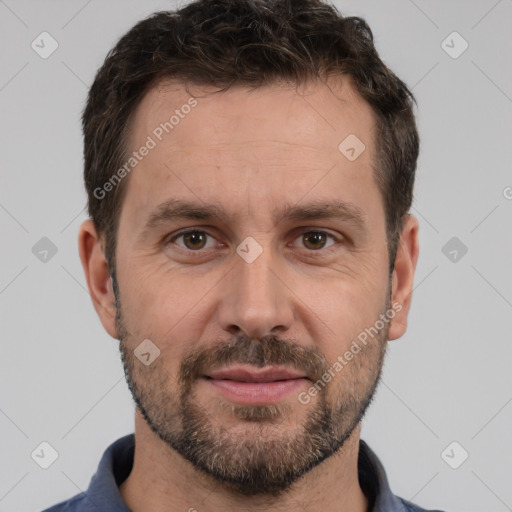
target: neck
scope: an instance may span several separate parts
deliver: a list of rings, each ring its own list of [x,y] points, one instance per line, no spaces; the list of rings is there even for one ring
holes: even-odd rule
[[[323,512],[328,511],[367,512],[368,502],[359,485],[357,467],[360,432],[360,425],[355,429],[338,453],[323,462],[307,473],[280,497],[258,496],[249,497],[236,494],[224,487],[217,480],[197,469],[180,455],[169,447],[153,433],[141,415],[137,411],[135,422],[135,444],[134,465],[128,478],[120,487],[120,494],[131,512],[146,512],[184,510],[188,511],[211,512],[240,509],[250,512],[280,511],[295,512]]]

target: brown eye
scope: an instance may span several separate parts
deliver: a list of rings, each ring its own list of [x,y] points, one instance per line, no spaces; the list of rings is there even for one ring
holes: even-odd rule
[[[334,236],[329,234],[322,231],[311,231],[302,233],[300,238],[302,238],[304,247],[313,251],[323,249],[330,246],[326,246],[327,239],[330,238],[333,240],[335,240]]]
[[[182,240],[182,243],[177,243],[177,245],[185,249],[193,251],[197,251],[206,248],[207,240],[208,237],[213,238],[207,233],[203,231],[193,230],[191,231],[183,232],[177,235],[170,240],[169,239],[169,243],[175,243],[176,240]]]
[[[191,232],[193,233],[188,233],[183,236],[184,244],[190,249],[200,249],[204,247],[205,243],[206,237],[204,233],[198,232]]]

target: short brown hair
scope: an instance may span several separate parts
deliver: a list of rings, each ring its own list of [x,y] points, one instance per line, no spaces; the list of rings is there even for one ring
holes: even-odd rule
[[[359,93],[370,105],[376,115],[376,131],[375,178],[384,199],[391,271],[393,267],[403,221],[411,206],[416,165],[419,148],[419,139],[412,110],[414,99],[408,88],[381,60],[374,46],[372,33],[366,22],[358,17],[343,17],[336,8],[319,0],[197,0],[176,11],[157,12],[132,27],[108,54],[91,87],[82,117],[84,138],[84,176],[88,197],[88,212],[100,235],[105,237],[105,253],[111,274],[115,272],[116,233],[127,179],[120,180],[111,193],[99,198],[97,192],[127,160],[126,142],[131,118],[137,106],[149,88],[163,78],[172,78],[193,84],[210,85],[225,91],[232,86],[259,87],[283,80],[297,85],[314,78],[324,78],[334,75],[349,75]]]

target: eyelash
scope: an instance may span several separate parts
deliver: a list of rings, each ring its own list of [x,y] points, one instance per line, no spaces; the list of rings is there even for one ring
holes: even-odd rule
[[[306,234],[321,234],[331,238],[335,243],[328,247],[315,250],[306,248],[302,249],[312,254],[317,253],[324,253],[334,248],[335,244],[342,242],[342,238],[337,237],[329,232],[322,230],[315,230],[308,228],[300,232],[296,238],[296,239]],[[216,238],[206,231],[194,228],[183,231],[169,238],[164,239],[164,245],[167,246],[174,242],[178,239],[192,233],[204,234],[212,238]],[[192,254],[196,253],[199,255],[208,249],[203,249],[193,250],[185,247],[178,246],[180,249]]]

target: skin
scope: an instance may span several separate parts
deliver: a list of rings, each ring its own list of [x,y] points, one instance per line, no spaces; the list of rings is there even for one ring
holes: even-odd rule
[[[257,338],[273,335],[320,354],[331,365],[363,330],[373,325],[389,303],[402,305],[381,336],[363,350],[332,381],[323,398],[331,407],[348,399],[349,394],[367,395],[381,367],[381,355],[388,340],[400,338],[406,330],[418,250],[418,222],[412,215],[406,218],[390,283],[384,207],[371,164],[374,151],[375,121],[373,112],[346,76],[343,80],[310,83],[306,89],[273,85],[250,91],[238,87],[216,95],[207,88],[189,88],[198,98],[198,105],[131,172],[121,213],[116,260],[124,333],[119,333],[112,282],[104,255],[104,241],[90,220],[83,222],[79,236],[80,255],[93,303],[105,330],[114,338],[122,337],[126,353],[131,354],[142,340],[149,338],[160,348],[160,356],[152,366],[136,365],[132,357],[132,375],[147,391],[156,390],[155,375],[165,381],[162,408],[178,388],[179,365],[190,350],[208,350],[216,344],[243,335]],[[133,471],[119,489],[131,511],[191,510],[303,511],[338,510],[361,512],[367,510],[368,502],[358,483],[357,466],[360,427],[358,423],[338,451],[302,476],[284,494],[245,496],[198,469],[160,439],[137,408],[135,419],[136,448]],[[231,440],[263,438],[280,441],[298,433],[321,398],[315,395],[307,406],[299,402],[294,392],[279,401],[277,421],[246,421],[231,410],[229,401],[204,381],[194,380],[193,397],[215,427],[227,429]],[[162,121],[191,97],[182,84],[168,83],[153,87],[144,97],[133,120],[129,149],[136,150]],[[222,205],[231,215],[224,221],[181,220],[168,222],[144,233],[145,222],[157,205],[171,198]],[[361,209],[365,229],[351,221],[332,218],[271,222],[273,209],[316,201],[327,202],[335,199],[347,202]],[[207,247],[193,252],[182,237],[164,245],[162,241],[182,229],[193,227],[208,233]],[[338,145],[350,134],[356,134],[367,148],[353,163],[340,153]],[[263,248],[260,256],[248,265],[236,252],[237,246],[249,235]],[[317,229],[338,238],[315,243],[313,250],[303,234]],[[306,382],[300,390],[307,391],[312,382]]]

